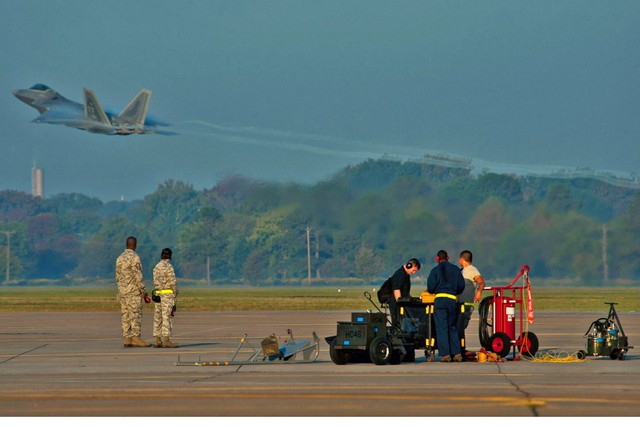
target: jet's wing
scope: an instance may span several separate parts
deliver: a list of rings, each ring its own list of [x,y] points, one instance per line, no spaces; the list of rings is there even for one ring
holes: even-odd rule
[[[117,121],[122,124],[131,124],[140,127],[144,126],[152,92],[146,89],[142,89],[131,101],[117,117]]]
[[[108,118],[98,101],[94,93],[91,89],[84,88],[85,114],[85,118],[92,121],[98,122],[111,127],[111,123]]]

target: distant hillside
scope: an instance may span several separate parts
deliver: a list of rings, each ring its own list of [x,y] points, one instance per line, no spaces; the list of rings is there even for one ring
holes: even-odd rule
[[[530,204],[551,199],[558,203],[563,203],[567,210],[577,210],[602,221],[607,221],[626,212],[631,201],[640,191],[640,186],[631,181],[586,171],[583,175],[567,173],[563,175],[534,176],[511,174],[501,174],[492,172],[472,173],[471,161],[452,157],[425,156],[421,161],[401,161],[388,159],[370,160],[345,168],[334,176],[332,181],[350,188],[359,193],[386,188],[401,177],[422,180],[434,189],[449,188],[452,192],[464,186],[466,194],[470,185],[481,195],[495,194],[496,190],[506,200],[526,202]],[[508,180],[520,187],[514,191],[513,184],[509,189],[510,194],[505,193],[506,188],[499,187]]]
[[[103,203],[98,199],[76,194],[60,194],[43,199],[15,191],[0,191],[0,231],[11,237],[11,252],[0,244],[0,260],[9,257],[12,279],[113,278],[113,264],[128,235],[137,235],[145,276],[150,278],[161,248],[173,247],[175,269],[182,279],[231,281],[253,284],[285,284],[309,279],[309,273],[316,281],[342,279],[377,283],[410,257],[417,257],[429,263],[436,251],[445,247],[453,257],[463,249],[471,249],[484,276],[491,279],[509,277],[523,264],[530,265],[535,276],[566,280],[581,284],[606,284],[613,280],[632,280],[640,275],[637,243],[640,239],[640,191],[592,177],[547,177],[472,171],[471,162],[442,156],[404,162],[392,159],[368,160],[344,169],[327,180],[310,185],[258,182],[239,176],[228,177],[209,189],[198,191],[189,184],[169,179],[142,200]],[[0,263],[0,277],[4,277],[7,263]]]

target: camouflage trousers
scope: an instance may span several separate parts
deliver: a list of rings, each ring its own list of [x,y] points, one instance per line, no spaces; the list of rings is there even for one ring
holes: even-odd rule
[[[141,324],[143,303],[142,302],[142,298],[140,294],[129,294],[125,295],[119,295],[119,299],[121,307],[122,321],[122,333],[124,338],[130,338],[142,335],[141,334]]]
[[[172,294],[161,295],[161,303],[154,303],[154,318],[153,337],[171,337],[173,319],[171,316],[172,309],[175,303],[175,296]]]

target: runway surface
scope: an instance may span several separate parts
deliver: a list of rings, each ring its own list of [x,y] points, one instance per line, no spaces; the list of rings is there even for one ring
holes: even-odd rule
[[[218,312],[176,313],[173,339],[181,346],[175,349],[149,348],[123,348],[119,313],[0,313],[0,416],[418,416],[640,416],[640,360],[637,349],[631,349],[623,361],[591,357],[576,363],[513,361],[498,363],[453,363],[427,362],[422,352],[418,350],[415,363],[379,366],[369,363],[339,365],[332,364],[324,337],[336,334],[336,321],[350,321],[351,313],[347,311],[256,311],[252,312]],[[321,339],[319,358],[313,363],[250,364],[226,366],[177,365],[178,357],[183,362],[230,360],[245,333],[249,338],[246,343],[259,347],[262,338],[274,332],[282,343],[289,327],[298,340],[310,339],[314,330]],[[608,307],[603,304],[603,311],[594,313],[536,312],[535,322],[529,329],[539,337],[541,351],[552,350],[565,355],[586,348],[584,335],[593,320],[607,315]],[[631,347],[638,344],[640,330],[640,313],[618,313]],[[478,318],[475,312],[467,331],[468,349],[479,350],[477,332]],[[152,340],[152,314],[145,312],[143,319],[143,339]],[[237,356],[248,357],[252,353],[243,351]]]

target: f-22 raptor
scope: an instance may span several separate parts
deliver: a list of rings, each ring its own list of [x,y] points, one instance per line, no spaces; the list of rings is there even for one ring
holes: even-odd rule
[[[13,91],[14,96],[28,105],[38,110],[42,114],[32,121],[36,123],[59,124],[95,133],[111,135],[123,135],[156,133],[170,135],[174,133],[158,129],[156,128],[170,126],[166,123],[146,117],[150,102],[151,90],[142,89],[118,115],[104,110],[91,89],[84,88],[84,105],[66,98],[46,85],[39,83],[28,89],[22,89]]]

